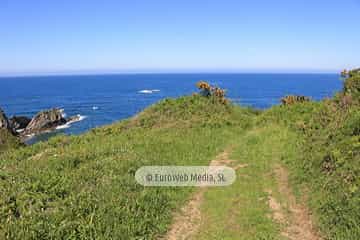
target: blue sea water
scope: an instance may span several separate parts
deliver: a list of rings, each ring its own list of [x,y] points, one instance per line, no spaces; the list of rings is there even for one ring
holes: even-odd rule
[[[228,97],[238,104],[264,109],[279,103],[279,99],[284,95],[291,94],[307,95],[316,100],[331,96],[341,88],[342,83],[338,74],[118,74],[116,75],[59,76],[8,77],[0,77],[0,106],[8,116],[17,115],[25,115],[30,117],[42,110],[55,107],[64,109],[67,116],[79,114],[87,117],[83,120],[72,124],[68,127],[56,131],[68,134],[78,134],[95,127],[111,123],[131,116],[139,112],[148,106],[164,98],[190,94],[196,91],[195,83],[202,79],[227,90]]]

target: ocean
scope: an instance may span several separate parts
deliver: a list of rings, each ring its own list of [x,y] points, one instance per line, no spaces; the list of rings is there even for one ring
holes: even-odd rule
[[[195,84],[201,79],[227,90],[227,95],[234,103],[264,109],[279,103],[280,98],[285,95],[294,94],[310,96],[313,100],[319,100],[325,97],[330,97],[337,91],[341,89],[342,83],[339,74],[116,74],[112,75],[54,76],[10,77],[0,77],[0,106],[9,117],[13,115],[23,115],[31,117],[39,111],[55,107],[64,109],[67,116],[80,114],[83,120],[59,129],[54,133],[38,137],[32,141],[46,139],[52,135],[60,133],[71,134],[80,134],[92,128],[112,123],[131,116],[141,111],[148,106],[162,99],[170,97],[172,98],[193,93],[197,91]]]

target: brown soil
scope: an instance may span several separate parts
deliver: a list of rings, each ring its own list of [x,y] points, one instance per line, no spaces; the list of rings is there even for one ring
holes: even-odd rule
[[[170,228],[170,229],[163,239],[166,240],[183,240],[188,239],[196,233],[199,228],[201,220],[201,214],[200,207],[203,199],[203,195],[206,188],[202,188],[197,192],[196,192],[192,198],[188,202],[174,218],[173,223]]]
[[[201,212],[200,210],[203,199],[204,192],[206,191],[206,187],[201,187],[193,196],[188,202],[181,210],[181,211],[174,216],[174,219],[169,231],[167,233],[163,239],[166,240],[183,240],[191,238],[198,230],[200,226],[201,222]],[[235,161],[229,159],[229,149],[220,154],[213,160],[211,161],[210,166],[218,166],[229,165]]]
[[[268,189],[268,204],[272,211],[272,218],[284,226],[281,235],[291,240],[320,240],[321,238],[315,228],[311,220],[311,215],[307,208],[304,205],[297,203],[296,199],[292,192],[288,182],[288,173],[282,166],[277,165],[275,169],[275,173],[279,191],[284,203],[280,203],[273,195],[272,191]],[[170,229],[162,239],[167,240],[182,240],[189,239],[196,234],[200,226],[202,218],[201,213],[201,207],[206,187],[201,187],[192,197],[179,213],[176,214]],[[229,151],[225,151],[218,155],[210,164],[210,166],[231,165],[235,162],[229,158]],[[247,164],[241,164],[233,167],[235,170],[239,168],[247,167]]]
[[[288,180],[288,175],[287,170],[282,167],[283,166],[278,165],[275,169],[276,181],[277,179],[280,194],[285,201],[286,202],[282,205],[273,197],[271,191],[267,191],[269,195],[268,201],[269,205],[273,212],[273,219],[280,223],[284,225],[284,229],[282,230],[281,235],[291,240],[319,240],[321,239],[313,224],[311,219],[311,215],[309,211],[304,205],[297,203],[296,199],[291,190]],[[286,214],[285,209],[288,209],[289,214]]]

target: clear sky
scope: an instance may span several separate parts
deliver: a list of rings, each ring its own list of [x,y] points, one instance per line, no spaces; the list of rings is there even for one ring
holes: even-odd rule
[[[79,72],[312,72],[335,72],[341,69],[360,66],[360,0],[166,0],[4,0],[0,0],[0,75],[17,74]]]

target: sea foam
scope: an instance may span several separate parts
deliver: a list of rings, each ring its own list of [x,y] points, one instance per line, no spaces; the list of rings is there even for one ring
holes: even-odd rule
[[[67,122],[67,123],[56,127],[56,130],[65,129],[71,127],[71,124],[77,122],[84,120],[84,119],[88,117],[86,116],[82,116],[84,115],[77,114],[77,119],[70,121]]]
[[[146,89],[138,91],[139,93],[150,94],[157,92],[161,92],[160,91],[159,89]]]

